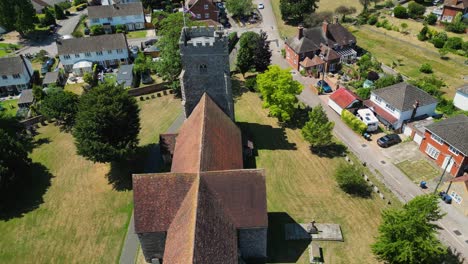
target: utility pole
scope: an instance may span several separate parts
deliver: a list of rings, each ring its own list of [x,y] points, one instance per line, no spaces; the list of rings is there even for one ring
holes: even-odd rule
[[[451,154],[449,157],[450,157],[444,169],[438,182],[434,191],[434,194],[438,193],[437,192],[437,190],[440,184],[447,169],[452,159],[452,158]]]

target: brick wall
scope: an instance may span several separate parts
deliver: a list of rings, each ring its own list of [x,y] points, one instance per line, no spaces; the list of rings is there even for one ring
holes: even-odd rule
[[[295,51],[289,47],[289,46],[285,44],[286,58],[287,62],[294,68],[292,69],[299,70],[299,55],[295,53]]]
[[[192,19],[200,20],[211,19],[215,21],[218,21],[218,11],[217,7],[213,4],[211,0],[198,0],[190,9],[190,11],[194,13],[196,15],[200,14],[200,17],[195,17]],[[209,14],[209,17],[206,17],[205,14]],[[205,9],[205,5],[207,5],[208,9]]]

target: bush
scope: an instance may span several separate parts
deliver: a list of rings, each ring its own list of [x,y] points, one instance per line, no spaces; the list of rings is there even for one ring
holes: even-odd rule
[[[419,69],[420,72],[427,73],[431,73],[433,72],[432,67],[429,63],[423,63]]]
[[[73,0],[73,5],[75,6],[79,6],[79,5],[87,3],[87,0]]]
[[[462,50],[466,52],[468,52],[468,41],[464,42],[462,44]]]
[[[448,38],[444,45],[444,48],[446,48],[454,50],[458,50],[462,48],[463,42],[462,38],[458,37],[450,37],[452,38]]]
[[[376,15],[372,15],[368,18],[367,23],[370,25],[375,25],[378,21],[378,17]]]
[[[448,39],[447,34],[445,32],[442,32],[435,34],[431,41],[436,48],[440,48],[444,47],[445,43]]]
[[[454,23],[450,23],[446,25],[446,30],[451,32],[458,33],[463,33],[465,32],[466,24],[463,22],[456,22]]]
[[[56,5],[60,6],[63,10],[69,9],[72,5],[70,2],[66,1],[62,2],[61,2]]]
[[[344,109],[341,114],[341,118],[351,129],[359,134],[363,134],[367,129],[367,125],[354,115],[346,109]]]
[[[366,100],[370,98],[371,90],[370,88],[360,88],[356,90],[356,93],[361,99]]]
[[[105,33],[104,30],[103,26],[101,25],[93,25],[92,27],[91,25],[90,32],[91,30],[91,35],[103,35]]]
[[[406,8],[400,5],[398,6],[396,6],[393,11],[395,17],[400,18],[406,18],[408,17],[408,13]]]
[[[428,27],[426,26],[424,26],[421,30],[419,34],[417,36],[418,40],[423,41],[427,40],[428,39],[427,35],[428,31]]]
[[[357,168],[349,165],[340,165],[335,172],[335,178],[337,182],[339,187],[344,191],[349,194],[362,197],[370,197],[372,190],[370,186],[369,186],[361,175],[361,171]]]
[[[73,37],[76,38],[80,38],[84,36],[83,32],[79,31],[74,31],[72,34]]]
[[[392,0],[388,0],[384,3],[385,7],[389,8],[394,7],[394,4]]]
[[[116,24],[115,29],[116,33],[126,33],[127,29],[125,25],[121,24],[117,25]]]
[[[254,76],[247,78],[245,81],[245,87],[249,89],[251,91],[257,91],[257,87],[256,76]]]
[[[425,12],[425,7],[422,5],[415,2],[410,2],[408,5],[408,13],[409,17],[414,18],[419,18],[423,16]]]
[[[286,58],[286,52],[284,48],[282,49],[281,50],[281,54],[283,58]]]
[[[431,13],[430,14],[426,16],[424,20],[427,24],[432,25],[434,25],[437,21],[437,16],[435,14]]]

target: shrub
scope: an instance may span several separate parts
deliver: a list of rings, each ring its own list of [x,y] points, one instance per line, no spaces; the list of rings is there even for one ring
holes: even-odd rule
[[[116,24],[115,29],[116,33],[126,33],[127,29],[125,25],[121,24],[117,25]]]
[[[344,109],[341,114],[341,118],[351,129],[359,134],[363,134],[367,129],[367,125],[354,115],[346,109]]]
[[[76,38],[80,38],[84,36],[83,32],[79,31],[74,31],[72,34],[73,37]]]
[[[448,38],[444,45],[444,48],[452,49],[454,50],[458,50],[462,48],[463,42],[462,38],[458,37],[450,37],[452,38]]]
[[[463,33],[465,32],[466,24],[463,22],[454,22],[446,25],[446,30],[451,31],[449,32],[459,33]]]
[[[396,6],[393,11],[395,17],[400,18],[406,18],[408,17],[408,13],[406,8],[400,5],[398,6]]]
[[[423,63],[419,69],[420,72],[427,73],[431,73],[433,72],[432,67],[429,63]]]
[[[79,5],[87,3],[87,0],[73,0],[73,5],[75,6],[79,6]]]
[[[423,41],[427,40],[428,39],[427,35],[428,31],[428,27],[426,26],[424,26],[421,30],[419,34],[417,36],[418,40]]]
[[[468,41],[466,41],[462,43],[462,50],[466,52],[468,52]]]
[[[384,28],[387,30],[391,31],[393,28],[392,24],[388,23],[384,25]]]
[[[378,17],[375,15],[371,15],[367,21],[368,24],[371,25],[375,25],[378,21]]]
[[[415,2],[410,2],[408,5],[408,13],[409,17],[414,18],[419,18],[423,16],[425,12],[425,7],[422,5]]]
[[[286,52],[284,48],[282,49],[281,50],[281,54],[283,58],[286,58]]]
[[[437,21],[437,16],[435,14],[431,13],[430,14],[426,16],[424,20],[427,24],[432,25],[434,25]]]
[[[251,91],[257,91],[257,87],[256,76],[254,76],[247,78],[245,81],[245,87],[249,89]]]
[[[339,187],[344,191],[349,194],[362,197],[370,197],[372,190],[370,186],[369,186],[361,175],[361,171],[357,168],[349,165],[340,165],[335,172],[335,178],[337,182]]]
[[[103,35],[105,33],[104,30],[103,26],[101,25],[93,25],[92,27],[91,25],[90,32],[91,30],[91,35]]]
[[[370,88],[360,88],[356,90],[356,93],[361,99],[366,100],[370,98],[371,90]]]
[[[385,7],[389,8],[394,7],[394,4],[392,0],[388,0],[384,3]]]

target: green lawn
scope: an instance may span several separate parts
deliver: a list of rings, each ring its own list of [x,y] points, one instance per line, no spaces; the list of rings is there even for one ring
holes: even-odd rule
[[[396,32],[380,29],[377,33],[372,30],[377,28],[366,25],[358,28],[354,27],[350,27],[351,32],[356,36],[358,45],[372,53],[380,61],[388,65],[392,65],[392,61],[402,60],[402,65],[396,67],[396,70],[411,78],[418,78],[425,75],[418,71],[422,63],[427,63],[431,64],[435,75],[443,79],[448,86],[442,89],[446,98],[452,99],[457,88],[464,84],[462,76],[467,74],[466,67],[462,64],[457,62],[453,59],[445,60],[440,59],[438,53],[430,53],[425,50],[421,50],[409,44],[410,43],[417,45],[427,45],[418,41],[406,42],[399,38],[403,34]],[[454,55],[449,55],[450,58],[461,57]]]
[[[7,100],[0,102],[1,110],[5,115],[10,116],[16,116],[16,113],[18,109],[18,99],[15,99],[11,100]]]
[[[256,159],[256,167],[266,169],[267,196],[268,208],[270,215],[269,224],[273,232],[269,234],[269,249],[268,253],[271,258],[270,262],[308,263],[308,252],[301,243],[293,243],[284,241],[283,222],[288,220],[288,215],[299,222],[305,222],[314,219],[320,223],[337,223],[341,225],[345,242],[323,242],[319,244],[324,247],[325,263],[377,263],[369,247],[377,233],[377,228],[381,220],[381,211],[389,205],[374,194],[371,199],[355,198],[342,192],[338,187],[333,176],[334,170],[339,163],[343,163],[344,159],[340,157],[329,157],[312,154],[307,143],[303,140],[299,129],[279,128],[276,119],[268,117],[268,112],[261,108],[261,102],[257,94],[251,93],[245,93],[236,101],[236,121],[253,135],[254,145],[258,152]],[[391,204],[400,205],[387,190],[383,190],[386,196],[393,200]],[[298,259],[294,259],[298,255],[302,256]],[[371,179],[376,182],[375,178]]]
[[[145,30],[141,30],[137,31],[131,31],[127,33],[127,38],[145,38],[147,33],[147,31]]]
[[[3,57],[15,51],[16,50],[21,48],[21,46],[19,45],[4,43],[0,43],[0,57]]]
[[[45,166],[43,171],[35,170],[38,180],[45,184],[35,186],[33,193],[41,194],[36,198],[39,205],[34,209],[27,209],[24,215],[6,220],[0,220],[0,263],[117,263],[132,208],[132,191],[116,191],[105,175],[113,175],[115,171],[110,174],[110,164],[95,164],[77,155],[72,136],[68,133],[61,132],[58,127],[50,124],[38,129],[39,135],[35,138],[38,145],[31,155],[32,160]],[[180,101],[170,96],[139,102],[141,122],[140,145],[144,147],[157,142],[159,133],[165,132],[181,111]]]
[[[439,176],[439,171],[431,165],[427,160],[421,159],[422,160],[412,161],[406,160],[395,165],[410,178],[413,182],[428,181],[433,179]]]
[[[84,92],[83,87],[84,83],[78,83],[74,84],[66,84],[64,88],[65,91],[69,91],[77,94],[80,95]]]

